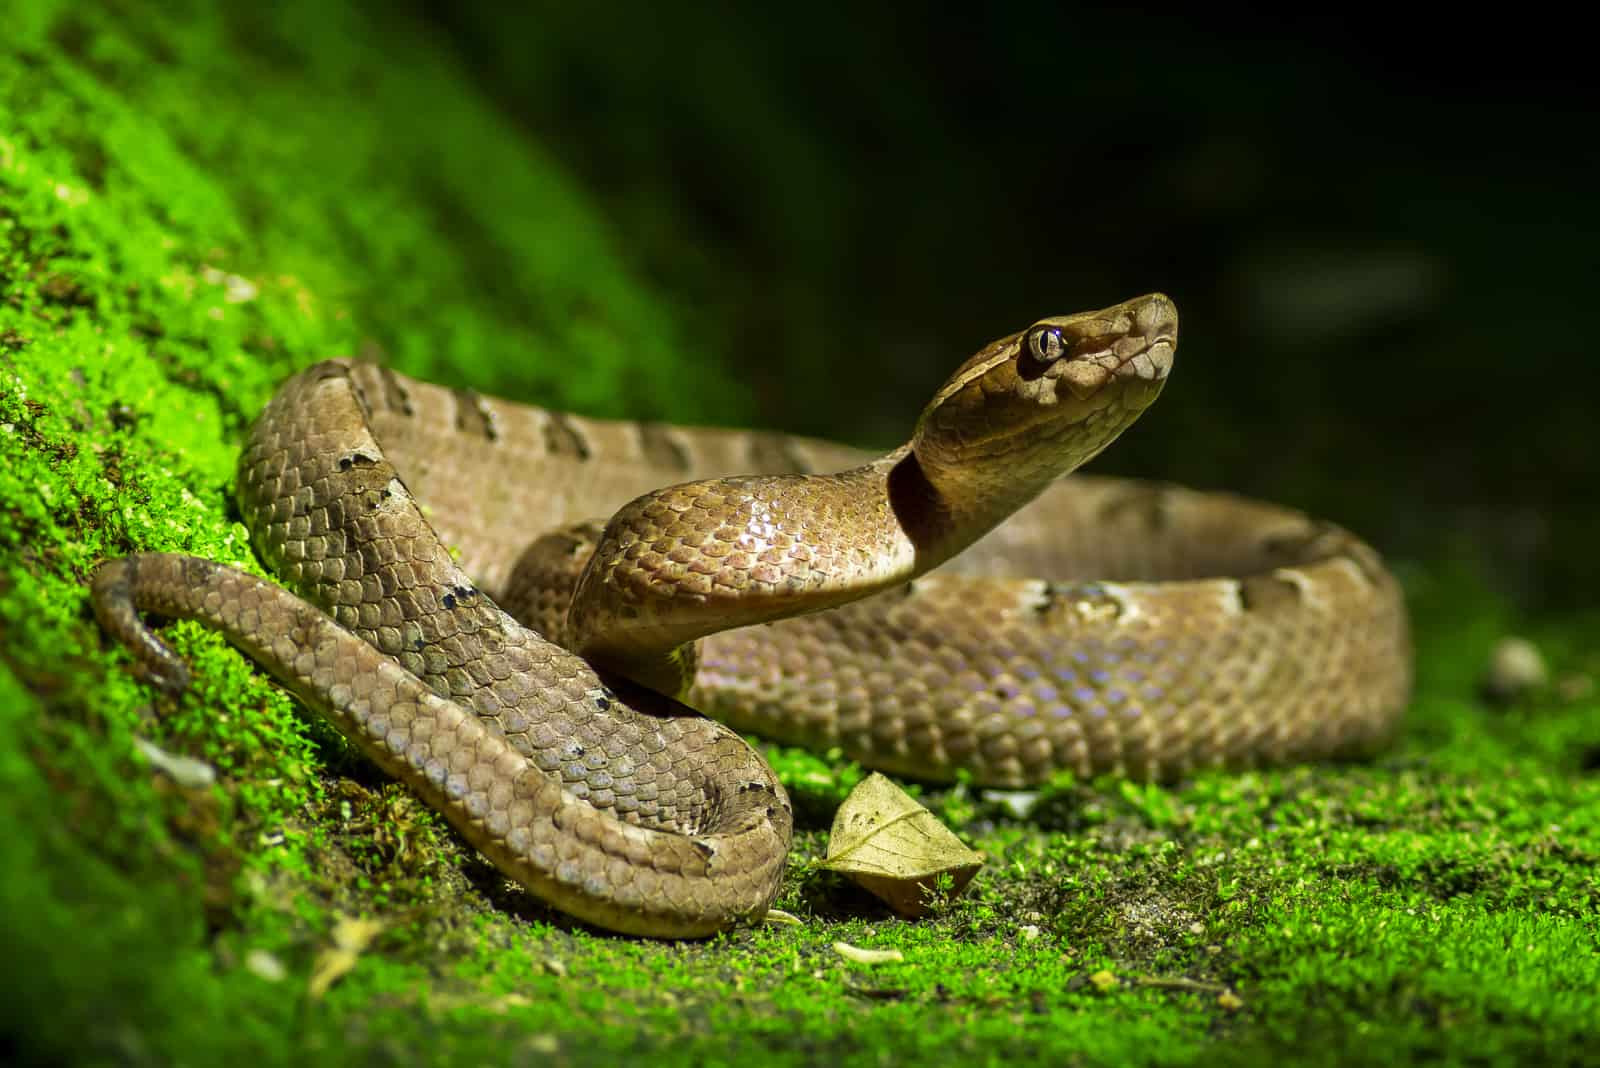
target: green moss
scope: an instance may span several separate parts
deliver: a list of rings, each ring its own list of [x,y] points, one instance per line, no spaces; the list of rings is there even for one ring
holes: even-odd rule
[[[578,929],[516,892],[413,797],[378,774],[211,634],[184,624],[168,631],[195,667],[196,687],[178,702],[153,696],[94,627],[81,583],[97,559],[134,549],[182,549],[254,569],[245,534],[228,512],[232,469],[242,431],[284,374],[317,358],[374,345],[411,373],[597,411],[736,422],[744,412],[731,376],[693,352],[676,312],[633,276],[623,243],[562,172],[472,93],[447,57],[405,27],[305,3],[280,6],[272,21],[197,4],[126,15],[115,5],[22,4],[0,75],[0,818],[8,829],[0,880],[8,977],[0,994],[0,1048],[63,1061],[145,1063],[515,1060],[605,1063],[644,1054],[697,1063],[808,1063],[823,1059],[1106,1062],[1579,1059],[1596,1026],[1600,955],[1593,919],[1600,899],[1600,699],[1542,693],[1507,711],[1484,708],[1474,689],[1490,644],[1515,624],[1542,641],[1562,673],[1599,673],[1595,619],[1515,622],[1465,567],[1438,560],[1405,568],[1419,616],[1419,697],[1397,744],[1369,764],[1202,777],[1175,788],[1061,780],[1022,822],[997,800],[961,786],[926,799],[991,861],[968,896],[909,924],[815,864],[830,811],[860,770],[790,750],[774,755],[807,820],[779,903],[805,921],[686,945],[632,942]],[[322,999],[307,995],[345,916],[371,916],[381,929]],[[136,738],[214,766],[216,784],[183,788],[152,770]],[[835,954],[834,941],[901,950],[905,963],[864,967]]]

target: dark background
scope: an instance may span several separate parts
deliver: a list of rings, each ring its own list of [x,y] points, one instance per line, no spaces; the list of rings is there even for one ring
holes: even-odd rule
[[[1323,19],[1019,5],[991,13],[762,6],[655,10],[654,4],[550,5],[515,13],[490,4],[423,3],[414,10],[510,114],[601,198],[634,262],[683,308],[712,357],[735,364],[770,425],[876,443],[897,441],[943,376],[978,345],[1042,316],[1093,308],[1156,288],[1174,296],[1184,317],[1177,370],[1162,400],[1096,467],[1272,496],[1350,524],[1402,559],[1468,558],[1530,609],[1593,605],[1600,472],[1594,441],[1597,161],[1590,47],[1574,23],[1534,9],[1505,9],[1484,22],[1390,11]]]

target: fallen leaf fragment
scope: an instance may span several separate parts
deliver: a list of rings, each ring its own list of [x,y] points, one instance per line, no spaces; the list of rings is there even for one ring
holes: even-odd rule
[[[1106,992],[1115,988],[1120,984],[1116,975],[1108,970],[1101,970],[1089,975],[1089,982],[1099,991]]]
[[[246,955],[244,963],[246,968],[260,978],[270,982],[279,982],[287,976],[287,969],[275,955],[263,949],[253,949]]]
[[[769,908],[763,918],[763,922],[770,925],[789,926],[804,926],[804,921],[799,917],[784,910]]]
[[[958,897],[982,865],[983,856],[969,849],[930,812],[883,775],[874,773],[857,785],[838,810],[831,829],[827,855],[820,867],[845,874],[904,916],[923,916],[935,899]],[[950,876],[947,888],[938,887],[941,876]]]
[[[834,942],[831,947],[840,956],[855,963],[866,965],[874,965],[886,963],[902,963],[905,958],[899,949],[876,950],[859,947],[843,942]]]
[[[167,752],[144,738],[135,736],[132,744],[141,752],[154,768],[164,774],[183,789],[202,789],[213,785],[216,780],[216,771],[211,765],[195,759]]]
[[[355,965],[366,948],[383,928],[382,924],[372,920],[344,917],[337,921],[332,933],[332,945],[320,952],[314,963],[308,985],[308,994],[313,999],[320,999],[332,985]]]

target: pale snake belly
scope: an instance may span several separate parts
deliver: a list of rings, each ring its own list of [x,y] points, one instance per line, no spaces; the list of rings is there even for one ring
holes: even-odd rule
[[[1365,752],[1387,736],[1410,694],[1410,647],[1402,595],[1374,551],[1344,530],[1268,504],[1152,483],[1062,475],[1107,446],[1162,389],[1176,343],[1176,311],[1157,294],[1091,313],[1046,320],[983,348],[930,402],[910,443],[883,457],[781,435],[591,420],[420,383],[373,365],[332,360],[289,379],[255,424],[240,463],[239,504],[261,558],[290,591],[199,557],[144,553],[102,564],[93,581],[97,615],[170,688],[186,684],[186,668],[140,621],[138,609],[215,626],[440,812],[512,879],[576,917],[624,932],[665,936],[702,935],[764,912],[780,881],[793,821],[787,796],[763,760],[732,731],[622,676],[636,676],[735,726],[773,739],[840,750],[865,764],[937,781],[964,773],[980,784],[1024,786],[1063,770],[1168,779],[1201,767],[1254,765]],[[496,606],[508,596],[537,627],[581,649],[587,660],[549,642]],[[582,522],[615,513],[603,537]]]

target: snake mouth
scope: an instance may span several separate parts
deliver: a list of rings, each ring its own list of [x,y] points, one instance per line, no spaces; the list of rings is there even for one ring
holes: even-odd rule
[[[1113,383],[1126,386],[1141,382],[1159,386],[1170,373],[1175,351],[1178,321],[1175,305],[1163,294],[1150,294],[1089,315],[1044,321],[1027,332],[1033,352],[1025,348],[1017,370],[1024,381],[1043,379],[1065,387],[1079,403],[1089,402]],[[1034,340],[1040,337],[1065,349],[1060,360],[1029,366],[1028,355],[1037,355],[1050,345]]]
[[[1126,335],[1107,346],[1097,337],[1098,352],[1077,354],[1046,371],[1045,377],[1054,379],[1066,387],[1079,402],[1088,402],[1115,383],[1130,385],[1135,383],[1160,384],[1168,377],[1172,363],[1176,343],[1171,335],[1159,335],[1153,338],[1136,335]]]

